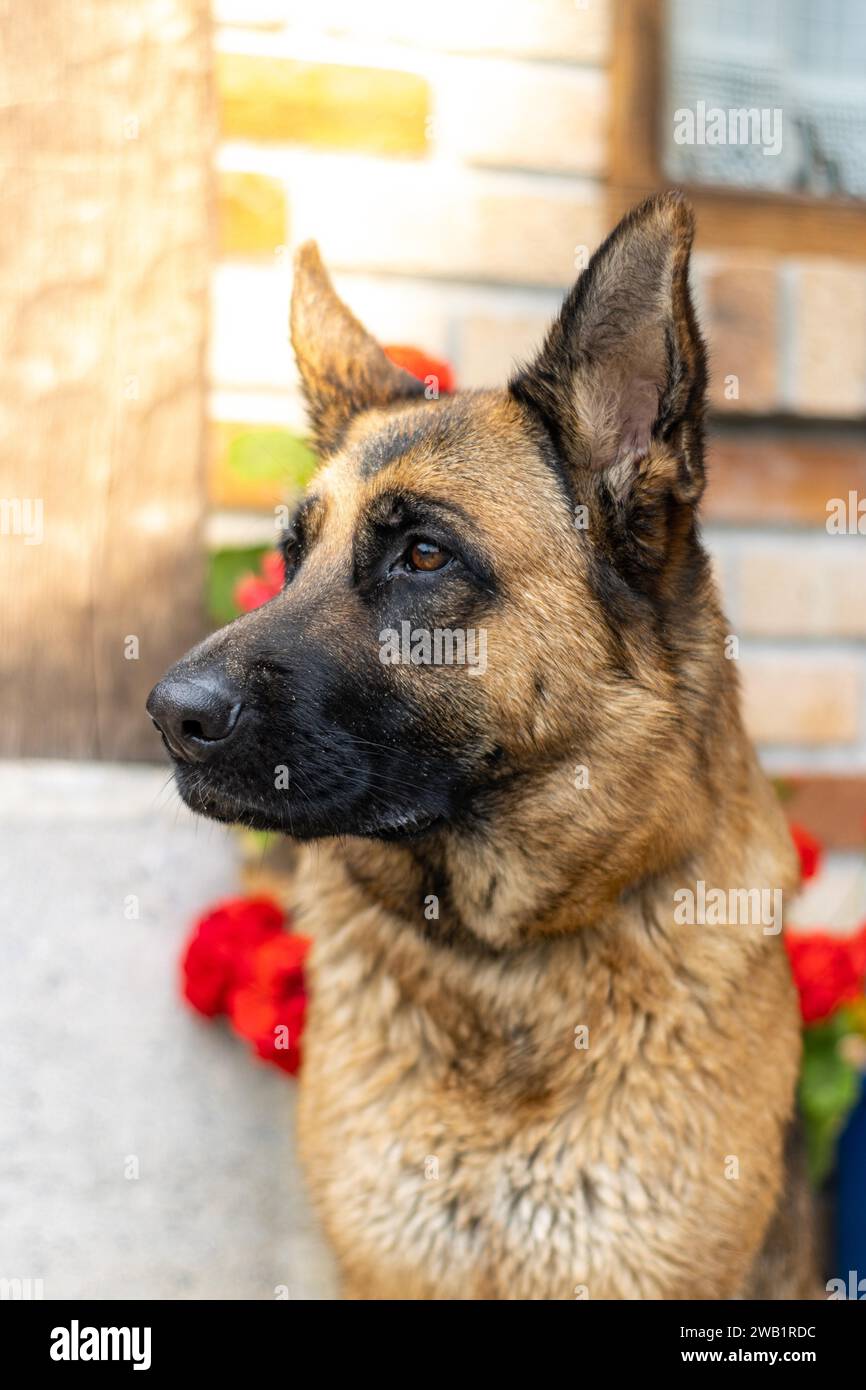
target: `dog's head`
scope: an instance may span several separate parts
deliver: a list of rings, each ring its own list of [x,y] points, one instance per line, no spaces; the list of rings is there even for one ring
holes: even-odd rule
[[[191,807],[214,818],[284,831],[299,838],[346,835],[393,839],[422,836],[445,823],[470,828],[495,814],[513,792],[558,768],[585,768],[614,814],[617,792],[658,775],[652,761],[680,731],[701,632],[697,618],[708,582],[693,513],[703,486],[704,355],[687,288],[692,215],[678,195],[651,200],[624,220],[595,255],[568,297],[537,358],[503,389],[427,399],[424,385],[395,366],[336,296],[312,244],[298,254],[292,308],[292,336],[321,466],[285,537],[286,583],[282,594],[213,635],[183,658],[152,691],[147,706],[175,762],[178,788]]]

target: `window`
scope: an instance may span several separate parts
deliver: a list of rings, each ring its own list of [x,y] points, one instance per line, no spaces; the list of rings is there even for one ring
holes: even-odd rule
[[[818,255],[862,262],[866,253],[866,4],[861,0],[613,0],[615,20],[612,53],[612,120],[608,184],[610,224],[646,196],[670,185],[685,187],[698,214],[702,249],[742,249],[789,255]],[[720,143],[705,139],[716,106],[738,132],[757,133],[756,141]],[[703,143],[675,139],[677,113],[689,110],[702,122]],[[781,151],[773,156],[762,152],[778,143],[772,123],[774,110],[781,110]]]
[[[668,0],[663,40],[664,88],[660,137],[664,172],[678,182],[783,193],[804,193],[819,197],[866,197],[866,9],[859,0],[697,0]]]

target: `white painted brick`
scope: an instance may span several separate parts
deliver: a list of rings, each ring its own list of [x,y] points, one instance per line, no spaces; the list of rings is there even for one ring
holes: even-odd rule
[[[485,171],[464,172],[445,166],[318,157],[297,162],[291,178],[293,229],[298,240],[316,237],[325,259],[338,268],[439,276],[447,278],[566,287],[575,279],[576,247],[597,245],[606,230],[601,189],[590,182]]]
[[[499,53],[595,64],[605,61],[610,46],[611,0],[438,0],[434,7],[426,0],[316,0],[315,6],[308,0],[214,0],[214,13],[217,24],[278,28],[306,36],[315,33],[345,34],[366,40],[461,52]]]
[[[479,165],[547,170],[600,176],[604,171],[607,152],[608,78],[601,70],[560,68],[534,64],[490,60],[452,59],[434,85],[435,104],[434,141],[436,149]]]
[[[211,285],[211,308],[210,375],[212,384],[221,387],[263,387],[286,388],[298,380],[288,338],[288,312],[290,297],[290,277],[286,268],[275,265],[262,267],[238,263],[224,263],[216,268]]]

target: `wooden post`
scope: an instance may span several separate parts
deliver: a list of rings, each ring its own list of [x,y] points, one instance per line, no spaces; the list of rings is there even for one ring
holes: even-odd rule
[[[143,707],[147,691],[167,665],[202,634],[206,333],[211,230],[213,118],[208,0],[43,0],[7,7],[0,83],[0,168],[5,194],[0,230],[0,754],[156,759],[159,748]]]

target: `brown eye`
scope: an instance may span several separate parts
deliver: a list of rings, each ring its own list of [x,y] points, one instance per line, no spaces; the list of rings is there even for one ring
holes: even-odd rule
[[[407,556],[408,565],[411,569],[428,572],[440,569],[451,559],[451,553],[433,541],[419,540],[410,549]]]

